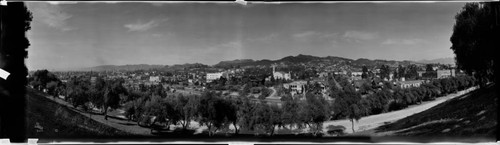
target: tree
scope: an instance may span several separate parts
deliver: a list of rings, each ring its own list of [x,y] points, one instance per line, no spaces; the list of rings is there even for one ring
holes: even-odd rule
[[[217,96],[220,95],[216,93],[211,91],[208,91],[203,93],[200,99],[200,104],[198,107],[198,111],[200,118],[200,124],[205,125],[209,128],[208,129],[209,136],[212,136],[220,127],[224,125],[225,121],[225,117],[226,117],[224,113],[225,107],[224,103],[222,99]]]
[[[407,69],[405,77],[411,79],[416,79],[418,76],[418,67],[414,64],[412,64],[408,66],[407,65]]]
[[[452,44],[451,48],[454,52],[456,56],[455,58],[458,68],[463,70],[470,75],[473,75],[478,78],[481,86],[483,86],[489,81],[494,80],[498,83],[500,79],[498,76],[499,68],[499,58],[496,51],[500,47],[497,38],[499,38],[500,32],[499,26],[500,24],[500,4],[496,2],[487,2],[483,3],[466,3],[462,9],[455,17],[456,21],[453,29],[453,33],[450,39]]]
[[[47,88],[48,92],[47,92],[48,94],[53,96],[53,98],[56,98],[57,97],[59,93],[57,92],[58,90],[58,86],[60,86],[60,82],[56,81],[49,81],[51,82],[47,83],[45,88]]]
[[[195,117],[196,117],[197,106],[199,105],[199,97],[197,96],[190,96],[186,97],[182,95],[178,95],[176,98],[174,107],[175,107],[176,112],[178,112],[180,121],[183,128],[185,131],[189,126],[189,122]]]
[[[253,118],[253,113],[254,111],[257,107],[255,103],[251,102],[250,103],[250,99],[246,97],[239,97],[237,103],[238,103],[237,107],[238,105],[237,115],[238,117],[237,121],[240,126],[240,128],[243,128],[249,130],[253,130],[255,125],[254,121],[252,120]]]
[[[384,79],[385,78],[389,79],[390,70],[389,66],[385,65],[382,65],[380,69],[380,77]]]
[[[305,124],[307,124],[313,132],[314,135],[316,135],[322,131],[323,126],[323,122],[329,119],[330,114],[328,108],[329,104],[321,95],[317,95],[310,93],[309,92],[306,96],[306,103],[303,109],[304,114],[300,114],[305,118],[303,120]]]
[[[351,121],[352,125],[352,131],[355,132],[354,127],[354,121],[359,121],[359,120],[363,114],[361,109],[360,108],[357,103],[356,104],[352,104],[350,105],[348,111],[349,109],[347,116],[348,114],[348,119]]]
[[[41,90],[45,89],[49,86],[46,85],[51,82],[60,82],[60,80],[52,73],[47,70],[38,70],[34,72],[32,78],[29,80],[31,80],[30,84],[36,89]]]
[[[289,97],[282,97],[283,105],[282,108],[283,111],[281,115],[281,119],[285,127],[288,125],[291,128],[295,126],[300,127],[298,128],[302,127],[302,123],[299,114],[301,107],[298,99],[293,99],[290,95],[286,95]],[[285,98],[287,99],[283,99],[283,98]]]
[[[271,135],[271,136],[274,135],[275,128],[280,125],[282,125],[281,118],[281,113],[282,111],[278,106],[274,105],[269,105],[266,103],[259,103],[257,109],[256,107],[252,113],[253,115],[252,119],[254,124],[254,128],[260,129],[263,130]]]
[[[122,82],[119,80],[115,80],[108,83],[106,83],[106,86],[104,92],[104,101],[103,105],[105,120],[107,120],[107,115],[108,107],[114,109],[118,108],[120,105],[120,95],[128,94],[127,93],[127,91],[125,87],[123,87]]]
[[[0,81],[0,138],[9,137],[11,142],[27,142],[26,132],[18,130],[26,128],[26,97],[26,90],[28,71],[25,64],[25,60],[28,56],[27,48],[29,47],[30,43],[25,33],[31,28],[30,24],[32,20],[32,14],[22,2],[8,2],[7,5],[0,5],[0,12],[1,18],[0,24],[2,28],[0,32],[0,68],[10,73],[8,77]]]
[[[433,72],[434,71],[433,66],[432,64],[426,64],[426,72]]]
[[[368,78],[368,68],[365,66],[363,66],[362,69],[362,78],[364,79]]]
[[[404,66],[400,65],[399,65],[397,70],[397,74],[399,75],[395,76],[395,77],[399,79],[405,77],[406,75],[406,68]]]

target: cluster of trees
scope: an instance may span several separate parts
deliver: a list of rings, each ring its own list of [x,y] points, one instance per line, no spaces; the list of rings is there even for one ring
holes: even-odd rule
[[[359,108],[363,108],[364,112],[361,112],[362,115],[370,115],[382,113],[390,111],[399,110],[405,108],[410,105],[423,103],[421,102],[425,101],[434,100],[435,98],[466,89],[473,86],[477,85],[475,78],[468,76],[460,76],[454,77],[441,79],[437,79],[423,84],[419,87],[406,88],[402,88],[396,87],[391,89],[384,86],[384,87],[378,90],[372,94],[368,94],[364,98],[356,99],[355,103],[346,103],[349,104],[357,104]],[[349,115],[337,114],[337,118],[342,118],[347,117]],[[352,94],[350,99],[357,98],[358,94]],[[351,105],[340,105],[336,107],[344,108]],[[337,98],[342,98],[342,95],[337,95]],[[356,109],[350,110],[352,111]]]
[[[29,84],[30,85],[34,88],[40,91],[46,90],[47,93],[52,96],[57,97],[58,95],[59,94],[65,90],[65,87],[63,83],[58,79],[56,75],[52,73],[47,70],[37,70],[28,78]]]
[[[307,101],[303,101],[287,96],[283,103],[282,108],[274,104],[269,104],[264,101],[252,101],[246,97],[230,98],[222,97],[222,95],[213,91],[207,91],[200,95],[192,95],[188,96],[180,95],[163,97],[157,96],[142,97],[136,100],[128,102],[125,106],[127,115],[131,119],[142,125],[150,126],[155,124],[167,126],[173,124],[180,124],[184,130],[189,127],[192,120],[197,121],[202,125],[207,126],[209,135],[212,135],[219,130],[233,126],[236,135],[241,130],[252,131],[274,135],[276,127],[290,127],[301,128],[308,127],[316,134],[321,132],[323,128],[322,123],[330,118],[330,113],[328,109],[329,104],[323,97],[312,94],[307,94]],[[155,116],[153,120],[150,120],[151,116]]]
[[[465,89],[477,85],[475,78],[470,76],[460,76],[441,79],[436,79],[426,83],[423,83],[420,87],[404,88],[400,88],[387,82],[382,86],[374,85],[372,86],[368,83],[362,84],[375,93],[365,94],[363,98],[361,95],[362,91],[355,91],[354,87],[347,80],[347,78],[340,77],[336,77],[341,87],[335,86],[330,86],[330,95],[334,100],[330,109],[332,112],[332,119],[341,119],[348,118],[353,124],[352,128],[354,133],[354,122],[365,116],[383,113],[390,111],[399,110],[414,104],[419,104],[425,101],[432,100],[438,97]],[[376,86],[381,87],[375,90]]]
[[[60,95],[65,96],[64,100],[70,103],[76,108],[81,107],[86,110],[99,108],[104,112],[100,112],[105,115],[105,119],[107,119],[107,112],[108,108],[118,108],[123,102],[128,95],[128,91],[123,85],[124,81],[123,79],[109,80],[105,80],[100,77],[96,77],[95,81],[93,84],[88,76],[74,76],[69,79],[66,83],[62,83],[54,74],[46,70],[38,70],[29,78],[30,84],[34,88],[38,90],[46,90],[47,93],[55,98]]]
[[[71,103],[75,108],[82,107],[86,110],[98,108],[102,110],[106,120],[107,120],[107,112],[109,108],[115,109],[120,107],[122,100],[128,96],[128,91],[123,85],[124,81],[123,79],[107,80],[98,77],[92,85],[88,77],[81,76],[79,77],[74,77],[70,78],[66,84],[66,88],[64,94],[66,95],[65,100]]]

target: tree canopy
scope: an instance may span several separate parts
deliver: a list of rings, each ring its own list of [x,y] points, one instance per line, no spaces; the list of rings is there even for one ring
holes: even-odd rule
[[[500,22],[499,15],[500,17],[500,4],[497,2],[487,2],[483,3],[467,3],[455,17],[456,21],[453,29],[453,33],[450,39],[452,43],[451,49],[453,50],[456,56],[455,58],[458,68],[466,71],[466,73],[473,75],[478,78],[482,85],[495,78],[497,83],[498,81],[498,75],[495,77],[495,72],[498,73],[498,56],[496,50],[500,48],[498,39],[500,34],[499,26]]]

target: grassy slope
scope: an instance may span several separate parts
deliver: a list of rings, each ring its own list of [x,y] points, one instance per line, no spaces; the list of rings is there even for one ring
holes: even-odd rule
[[[394,136],[413,136],[436,137],[470,137],[495,138],[496,134],[497,120],[497,101],[498,95],[493,86],[476,90],[462,96],[457,97],[420,113],[416,114],[386,125],[380,127],[376,129],[376,132],[394,132]]]
[[[126,133],[99,123],[80,114],[70,109],[42,96],[41,94],[32,89],[28,89],[27,94],[28,105],[27,108],[27,115],[28,123],[27,132],[29,138],[83,138],[100,137],[123,136],[129,135]],[[43,128],[43,132],[37,132],[34,126],[38,122]]]

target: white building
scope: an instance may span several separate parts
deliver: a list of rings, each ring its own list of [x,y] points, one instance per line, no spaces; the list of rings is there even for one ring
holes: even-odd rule
[[[448,69],[444,70],[437,70],[437,78],[441,78],[454,77],[455,75],[455,70],[453,69]]]
[[[216,73],[207,73],[206,76],[206,82],[209,83],[215,80],[219,79],[223,76],[223,72],[218,72]]]
[[[283,87],[286,89],[290,89],[291,91],[292,96],[296,94],[300,94],[303,93],[304,86],[308,83],[305,81],[295,81],[290,83],[284,84],[283,83]]]
[[[362,79],[362,72],[351,72],[351,79],[354,80],[358,80]]]
[[[159,83],[160,81],[160,77],[158,76],[150,76],[149,78],[149,82],[154,83]]]
[[[402,81],[395,83],[402,88],[418,87],[423,83],[423,80],[416,80],[412,81]]]
[[[288,73],[280,72],[276,72],[275,70],[275,66],[273,66],[273,75],[274,79],[278,79],[289,80],[291,79],[291,76],[289,72]]]

